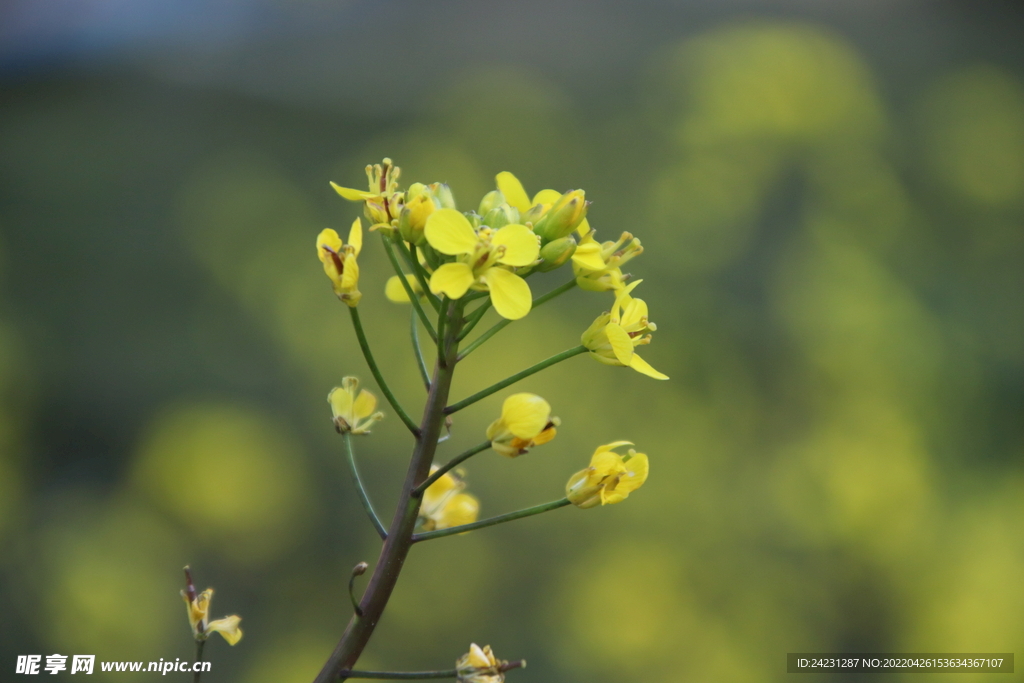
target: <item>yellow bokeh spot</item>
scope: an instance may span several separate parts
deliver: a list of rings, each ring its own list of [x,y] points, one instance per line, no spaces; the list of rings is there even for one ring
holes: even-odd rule
[[[193,403],[167,409],[158,415],[149,426],[138,455],[134,476],[139,487],[187,526],[198,537],[218,546],[221,550],[246,556],[260,556],[277,551],[297,529],[304,510],[305,464],[301,448],[266,415],[228,404]]]

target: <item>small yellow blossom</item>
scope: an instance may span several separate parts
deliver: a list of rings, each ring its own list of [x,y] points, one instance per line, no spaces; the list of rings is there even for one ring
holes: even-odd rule
[[[541,190],[531,200],[517,177],[509,172],[501,172],[496,177],[496,185],[508,204],[518,210],[525,223],[529,223],[534,232],[541,237],[544,243],[565,237],[584,222],[589,205],[582,190],[572,190],[562,193],[549,189]]]
[[[235,645],[242,637],[243,633],[239,626],[240,616],[234,615],[212,621],[208,619],[209,607],[214,592],[211,587],[197,595],[191,577],[190,568],[186,566],[185,570],[187,582],[187,589],[180,592],[185,602],[189,621],[193,632],[194,639],[198,641],[206,640],[212,632],[218,632],[231,645]]]
[[[325,272],[330,279],[335,293],[341,300],[351,307],[356,307],[362,295],[358,290],[359,268],[356,259],[362,248],[362,221],[357,217],[350,229],[347,244],[343,244],[337,232],[332,229],[323,229],[317,239],[317,254],[323,265]]]
[[[370,230],[385,229],[390,230],[397,226],[397,222],[401,214],[405,197],[403,192],[398,191],[398,179],[402,170],[386,157],[382,163],[366,167],[369,191],[365,191],[342,187],[332,182],[330,183],[334,190],[347,201],[364,201],[364,212],[371,225]]]
[[[420,513],[423,530],[443,529],[471,523],[477,520],[479,512],[479,502],[474,496],[462,492],[466,484],[450,472],[443,475],[423,492]],[[439,468],[432,466],[431,474]]]
[[[494,308],[502,317],[512,320],[524,317],[532,307],[532,295],[528,284],[510,268],[532,265],[539,255],[539,240],[527,226],[516,224],[506,225],[496,230],[483,226],[476,230],[464,215],[453,209],[439,209],[431,214],[426,222],[425,235],[431,246],[441,253],[458,257],[456,261],[442,265],[432,274],[429,284],[431,291],[436,294],[443,293],[455,300],[464,296],[468,290],[489,291]]]
[[[373,394],[365,390],[359,390],[359,380],[352,376],[343,378],[342,386],[334,388],[329,394],[327,398],[332,410],[334,423],[339,433],[350,432],[354,434],[368,434],[372,425],[384,417],[383,413],[376,411],[377,399]]]
[[[574,272],[577,277],[577,283],[583,290],[598,291],[619,290],[624,286],[625,280],[620,267],[643,252],[643,246],[630,232],[623,232],[618,241],[599,243],[594,239],[594,232],[584,221],[579,228],[580,242],[572,256]]]
[[[627,441],[619,441],[600,446],[594,452],[589,467],[574,474],[569,480],[566,486],[566,494],[571,503],[579,507],[585,509],[600,505],[616,504],[627,498],[629,493],[639,488],[647,479],[649,466],[647,455],[631,449],[623,456],[613,450],[618,447],[633,444]]]
[[[406,196],[405,203],[399,216],[398,227],[402,238],[411,243],[418,244],[424,244],[424,230],[427,218],[437,208],[429,187],[419,183],[415,183],[410,186]]]
[[[619,290],[611,312],[600,315],[581,336],[581,342],[589,350],[592,357],[604,364],[630,367],[639,372],[655,379],[668,380],[668,376],[656,370],[634,352],[635,347],[651,343],[651,333],[657,329],[656,325],[648,320],[648,307],[643,300],[630,298],[630,292],[643,281],[641,279]]]
[[[463,655],[456,661],[457,677],[457,683],[502,683],[505,679],[504,673],[499,669],[503,663],[496,659],[490,646],[480,647],[472,642],[469,652]]]
[[[528,452],[530,448],[549,442],[555,437],[560,420],[550,415],[550,405],[542,397],[529,393],[517,393],[506,398],[502,407],[501,417],[493,422],[488,428],[486,434],[494,450],[504,456],[513,458]]]
[[[544,209],[538,214],[543,215],[562,195],[563,194],[551,189],[545,189],[535,194],[532,200],[530,199],[518,178],[508,171],[497,174],[496,179],[496,186],[510,206],[514,207],[523,215],[530,211],[532,207],[540,206]]]

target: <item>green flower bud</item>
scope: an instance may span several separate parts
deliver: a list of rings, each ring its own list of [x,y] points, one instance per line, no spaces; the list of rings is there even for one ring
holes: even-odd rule
[[[484,196],[481,200],[478,210],[481,216],[485,215],[493,209],[507,202],[502,192],[498,190],[493,190],[484,195]]]
[[[550,242],[541,248],[540,253],[541,263],[536,266],[536,270],[540,272],[547,272],[555,269],[563,265],[571,258],[575,251],[577,246],[576,242],[571,235]]]
[[[517,209],[511,206],[506,203],[502,203],[484,214],[481,220],[481,224],[496,229],[503,227],[509,224],[517,224],[519,221],[519,213]]]
[[[470,223],[473,229],[475,230],[483,224],[480,215],[472,211],[464,214]]]
[[[589,204],[584,197],[584,190],[573,190],[563,194],[533,227],[535,233],[541,236],[543,242],[549,242],[569,235],[583,220],[586,216]]]
[[[431,193],[435,201],[439,208],[443,208],[456,209],[456,203],[450,187],[444,183],[432,183],[429,187]]]

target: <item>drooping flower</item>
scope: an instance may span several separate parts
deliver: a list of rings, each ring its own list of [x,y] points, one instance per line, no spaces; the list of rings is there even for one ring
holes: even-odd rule
[[[484,225],[476,230],[464,215],[453,209],[439,209],[431,214],[426,222],[425,235],[430,245],[440,253],[458,257],[456,261],[439,266],[432,275],[429,284],[431,291],[436,294],[443,293],[453,299],[461,298],[471,289],[490,292],[491,301],[499,315],[510,320],[522,318],[531,310],[532,295],[528,284],[510,268],[532,265],[539,255],[539,240],[528,227],[518,224],[507,225],[495,230]]]
[[[587,468],[572,475],[566,486],[566,496],[576,506],[584,509],[602,505],[614,504],[622,501],[633,491],[639,488],[647,479],[649,467],[647,455],[630,448],[626,455],[621,455],[612,449],[633,444],[627,441],[619,441],[600,446],[596,449]]]
[[[373,394],[366,390],[359,390],[359,379],[350,376],[343,378],[342,386],[332,389],[327,398],[332,410],[334,424],[339,433],[368,434],[372,425],[384,417],[383,413],[376,411],[377,399]]]
[[[362,226],[360,218],[356,218],[350,229],[347,244],[343,244],[337,232],[330,228],[322,230],[317,239],[317,254],[323,264],[324,270],[331,281],[334,292],[343,302],[353,308],[357,306],[362,296],[358,289],[359,271],[357,257],[362,247]]]
[[[589,350],[592,357],[602,363],[609,365],[630,367],[639,372],[658,380],[668,380],[668,376],[656,370],[633,351],[636,346],[650,344],[652,337],[650,333],[658,329],[654,323],[648,320],[648,306],[643,300],[630,297],[630,292],[643,281],[638,280],[619,290],[611,312],[601,314],[581,336],[581,342]]]
[[[423,492],[420,511],[423,530],[443,529],[475,522],[479,512],[479,501],[473,496],[463,492],[465,483],[449,471],[441,476]],[[432,466],[431,474],[439,468]]]
[[[503,663],[496,659],[490,646],[480,647],[472,642],[469,652],[463,655],[456,661],[457,677],[457,683],[503,683],[505,677],[500,668]]]
[[[526,453],[533,447],[549,442],[556,436],[556,429],[560,424],[559,418],[550,416],[550,405],[542,397],[529,393],[520,393],[509,396],[503,403],[501,417],[493,422],[487,429],[486,434],[494,450],[504,456],[513,458]]]
[[[212,632],[218,632],[230,645],[234,645],[242,638],[243,632],[239,627],[240,617],[233,615],[220,619],[209,621],[209,607],[214,592],[212,588],[207,589],[197,595],[190,573],[190,569],[187,565],[184,569],[186,576],[187,587],[181,593],[186,605],[188,618],[193,632],[194,639],[198,641],[206,640]]]

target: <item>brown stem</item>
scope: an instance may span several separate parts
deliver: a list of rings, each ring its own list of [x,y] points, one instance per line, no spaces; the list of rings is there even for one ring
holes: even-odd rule
[[[373,633],[396,584],[403,565],[412,545],[412,537],[419,511],[420,499],[412,496],[413,490],[428,477],[430,468],[445,419],[444,409],[447,403],[455,365],[458,346],[455,340],[462,325],[462,306],[454,304],[447,309],[445,356],[437,362],[409,466],[396,511],[370,581],[359,605],[362,615],[353,615],[335,649],[313,683],[331,683],[346,679],[346,672],[352,670]]]

